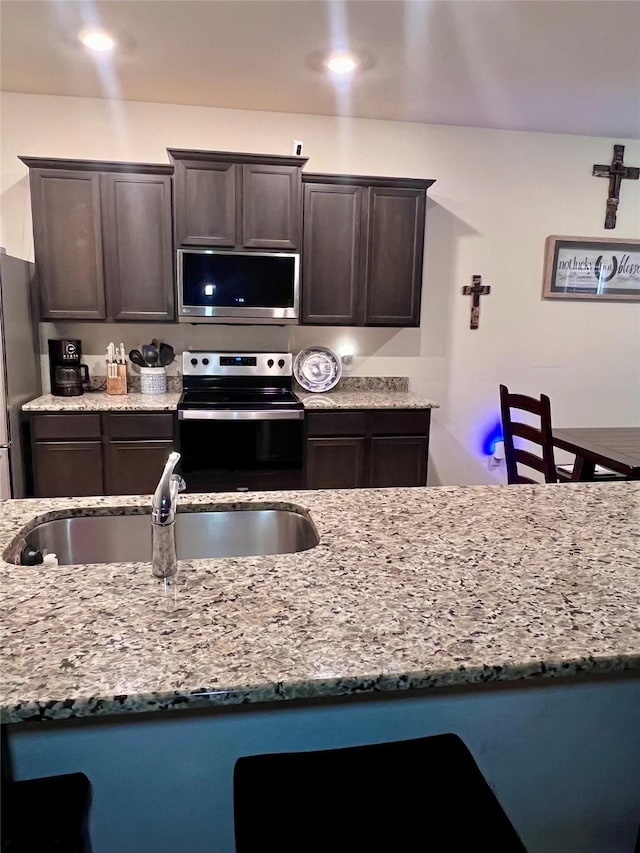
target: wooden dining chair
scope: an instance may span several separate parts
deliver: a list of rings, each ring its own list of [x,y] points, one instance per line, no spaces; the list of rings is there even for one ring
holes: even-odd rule
[[[540,399],[520,394],[510,393],[506,385],[500,385],[500,404],[508,484],[533,484],[540,482],[520,473],[520,466],[537,471],[543,475],[545,483],[567,482],[571,480],[571,471],[560,469],[555,464],[552,430],[550,400],[547,395],[541,394]],[[537,417],[539,425],[534,426],[516,419],[515,412],[525,412]],[[526,440],[533,446],[529,449],[515,448],[514,436]]]

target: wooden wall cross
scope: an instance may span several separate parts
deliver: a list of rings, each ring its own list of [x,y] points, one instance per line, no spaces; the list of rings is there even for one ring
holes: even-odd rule
[[[616,220],[621,184],[623,179],[639,180],[640,176],[640,168],[624,166],[623,162],[625,146],[616,144],[614,148],[613,160],[610,166],[594,164],[592,175],[609,178],[609,185],[604,228],[613,230],[616,226]]]
[[[492,288],[487,285],[482,285],[482,277],[479,275],[473,275],[472,280],[472,286],[463,286],[462,291],[463,295],[472,295],[472,302],[470,322],[470,329],[477,329],[479,326],[480,304],[480,296],[490,294]]]

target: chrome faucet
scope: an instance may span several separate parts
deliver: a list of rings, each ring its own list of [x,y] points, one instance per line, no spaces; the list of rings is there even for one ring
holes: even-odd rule
[[[152,530],[152,572],[155,577],[168,578],[176,574],[177,568],[177,558],[175,534],[175,516],[178,493],[186,487],[183,479],[174,472],[181,457],[179,453],[173,451],[168,458],[153,497],[151,518]]]

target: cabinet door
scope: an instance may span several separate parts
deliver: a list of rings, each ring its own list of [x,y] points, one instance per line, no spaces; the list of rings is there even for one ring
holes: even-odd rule
[[[425,191],[406,188],[370,187],[369,192],[367,236],[365,325],[405,326],[419,326],[425,219]]]
[[[106,445],[105,485],[107,494],[152,494],[156,488],[169,454],[174,449],[172,441],[110,441]]]
[[[72,497],[104,494],[103,482],[102,445],[99,441],[88,441],[33,442],[34,487],[35,497]]]
[[[423,486],[426,484],[428,439],[424,437],[371,437],[369,465],[369,487],[377,487]]]
[[[105,311],[101,232],[99,175],[94,172],[38,169],[31,169],[30,176],[35,254],[39,280],[41,320],[69,319],[105,319]]]
[[[232,247],[236,245],[237,166],[226,162],[198,161],[175,161],[174,168],[176,245],[205,245],[225,247]]]
[[[103,173],[100,179],[106,301],[108,318],[115,320],[172,320],[174,300],[171,201],[171,177],[167,175]]]
[[[312,438],[307,440],[306,449],[306,476],[307,488],[313,489],[328,488],[357,488],[364,485],[364,463],[365,437],[350,437],[348,438]]]
[[[354,185],[304,184],[304,208],[302,318],[303,323],[328,325],[333,324],[354,325],[358,323],[361,274],[361,213],[363,189]]]
[[[246,248],[280,249],[286,252],[299,248],[301,225],[301,169],[297,166],[250,164],[243,164],[242,169],[242,212],[241,245]]]

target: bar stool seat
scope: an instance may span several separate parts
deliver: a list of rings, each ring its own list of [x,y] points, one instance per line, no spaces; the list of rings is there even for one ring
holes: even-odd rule
[[[414,851],[424,853],[448,853],[452,851],[491,851],[495,853],[523,853],[526,849],[462,739],[453,733],[417,739],[329,750],[246,756],[238,759],[234,769],[234,809],[236,853],[276,850],[280,853],[300,853],[307,850],[326,850],[335,853],[360,853],[366,851]]]
[[[55,776],[16,781],[4,781],[2,787],[2,853],[91,853],[88,824],[91,801],[91,784],[84,773],[72,773]]]

